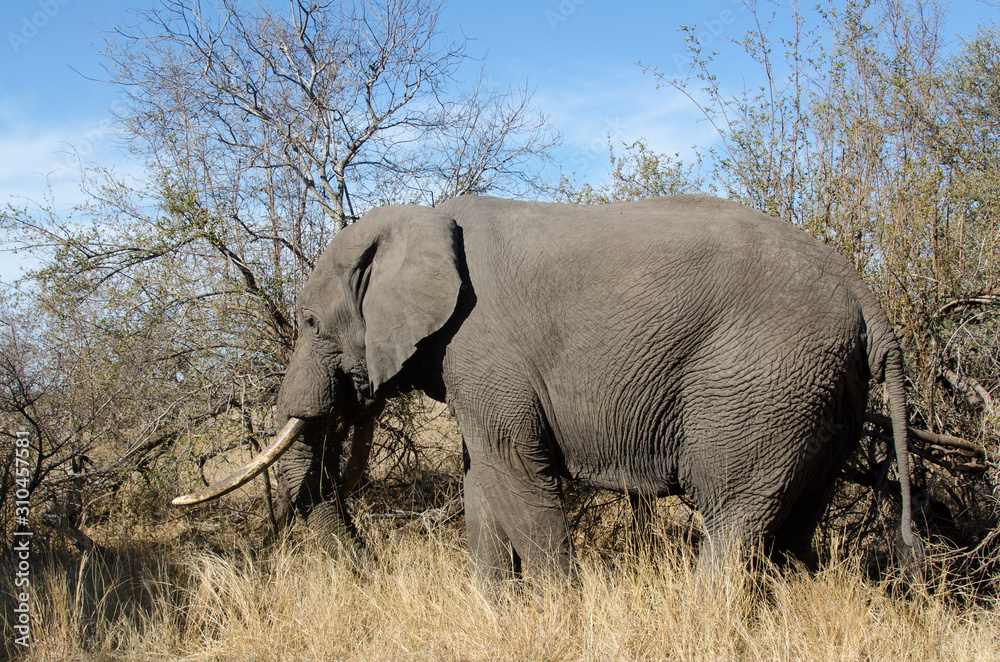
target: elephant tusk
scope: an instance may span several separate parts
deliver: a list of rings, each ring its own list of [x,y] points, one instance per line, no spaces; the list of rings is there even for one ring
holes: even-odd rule
[[[172,501],[172,505],[191,505],[217,498],[245,484],[264,471],[277,460],[297,438],[306,424],[305,420],[297,418],[290,418],[283,428],[273,439],[270,445],[241,469],[225,478],[203,489],[193,493],[177,497]]]

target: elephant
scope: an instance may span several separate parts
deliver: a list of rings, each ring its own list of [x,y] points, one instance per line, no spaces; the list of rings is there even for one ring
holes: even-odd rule
[[[560,485],[567,478],[647,497],[686,494],[698,506],[706,538],[699,553],[699,568],[716,568],[729,542],[761,543],[776,557],[809,558],[812,537],[840,470],[861,438],[871,379],[886,383],[902,497],[900,535],[905,551],[918,549],[912,523],[902,351],[886,314],[855,268],[837,252],[795,226],[731,201],[703,195],[682,195],[625,203],[585,205],[515,201],[466,194],[432,208],[415,205],[380,206],[337,234],[318,260],[296,303],[299,335],[278,395],[278,409],[287,424],[269,447],[244,470],[176,503],[211,499],[263,470],[285,451],[280,472],[297,507],[328,513],[316,525],[342,531],[346,515],[335,484],[337,467],[325,465],[320,437],[341,440],[351,424],[368,430],[388,398],[417,389],[449,406],[463,436],[463,493],[468,547],[478,576],[490,583],[528,571],[572,574],[573,554]]]

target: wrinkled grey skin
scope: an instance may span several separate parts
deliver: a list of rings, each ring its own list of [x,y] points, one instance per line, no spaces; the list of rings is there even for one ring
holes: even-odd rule
[[[299,298],[300,335],[278,399],[283,414],[345,425],[369,421],[389,397],[416,388],[449,405],[462,430],[465,456],[464,495],[468,539],[475,566],[484,578],[497,578],[519,573],[522,561],[541,571],[570,572],[572,551],[559,484],[564,476],[649,497],[686,493],[698,504],[707,536],[701,562],[712,568],[719,550],[731,539],[764,540],[774,552],[808,556],[809,543],[838,471],[859,440],[871,377],[886,379],[895,420],[905,413],[900,350],[885,313],[855,270],[842,257],[798,229],[737,204],[703,196],[680,196],[627,204],[584,206],[513,202],[468,195],[431,209],[409,205],[379,208],[338,234],[322,256]],[[298,508],[333,515],[315,526],[344,527],[344,512],[314,480],[324,464],[316,435],[301,440],[281,461],[283,481]],[[902,536],[910,543],[907,503]],[[900,460],[901,475],[909,478],[905,452]]]
[[[376,418],[382,408],[374,405],[364,415],[348,419],[342,415],[330,414],[313,419],[304,433],[283,455],[278,468],[278,486],[275,496],[275,519],[280,529],[289,526],[294,510],[303,514],[309,527],[316,535],[322,547],[334,558],[344,557],[359,567],[371,559],[345,505],[346,493],[341,459],[342,449],[349,434],[352,447],[370,446]],[[288,417],[284,410],[279,409],[278,421],[282,426]],[[344,420],[353,420],[353,426],[344,425]]]

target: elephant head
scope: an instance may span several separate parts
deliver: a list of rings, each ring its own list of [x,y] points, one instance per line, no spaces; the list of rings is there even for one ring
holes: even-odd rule
[[[328,550],[334,541],[356,540],[342,498],[359,476],[367,457],[374,421],[387,399],[406,386],[401,376],[405,365],[453,317],[462,283],[456,250],[456,226],[452,219],[432,209],[414,206],[381,207],[339,232],[319,259],[297,302],[298,337],[278,395],[277,416],[281,430],[268,447],[241,470],[196,493],[176,498],[173,503],[182,505],[211,500],[243,485],[282,457],[279,467],[279,502],[284,502],[284,515],[293,507],[303,513]],[[347,470],[340,472],[340,446],[353,425],[355,440]]]

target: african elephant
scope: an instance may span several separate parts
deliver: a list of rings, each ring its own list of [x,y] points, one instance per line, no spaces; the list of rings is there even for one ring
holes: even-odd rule
[[[696,194],[629,203],[588,206],[507,201],[466,195],[432,208],[405,205],[379,208],[339,233],[320,257],[298,300],[299,337],[279,394],[279,407],[289,418],[288,428],[241,476],[258,472],[290,445],[282,473],[304,506],[328,503],[336,490],[299,497],[324,464],[316,436],[294,442],[301,429],[367,425],[388,398],[416,388],[451,407],[464,439],[464,501],[469,549],[480,576],[494,579],[519,572],[522,561],[541,570],[571,571],[571,543],[561,495],[561,479],[572,476],[601,487],[648,495],[688,494],[700,509],[707,539],[699,563],[712,569],[727,540],[763,541],[775,552],[804,556],[838,472],[861,437],[870,379],[887,382],[902,492],[901,540],[913,550],[902,353],[885,312],[853,267],[835,252],[796,227],[732,202]],[[208,498],[236,483],[235,479],[181,502]]]

